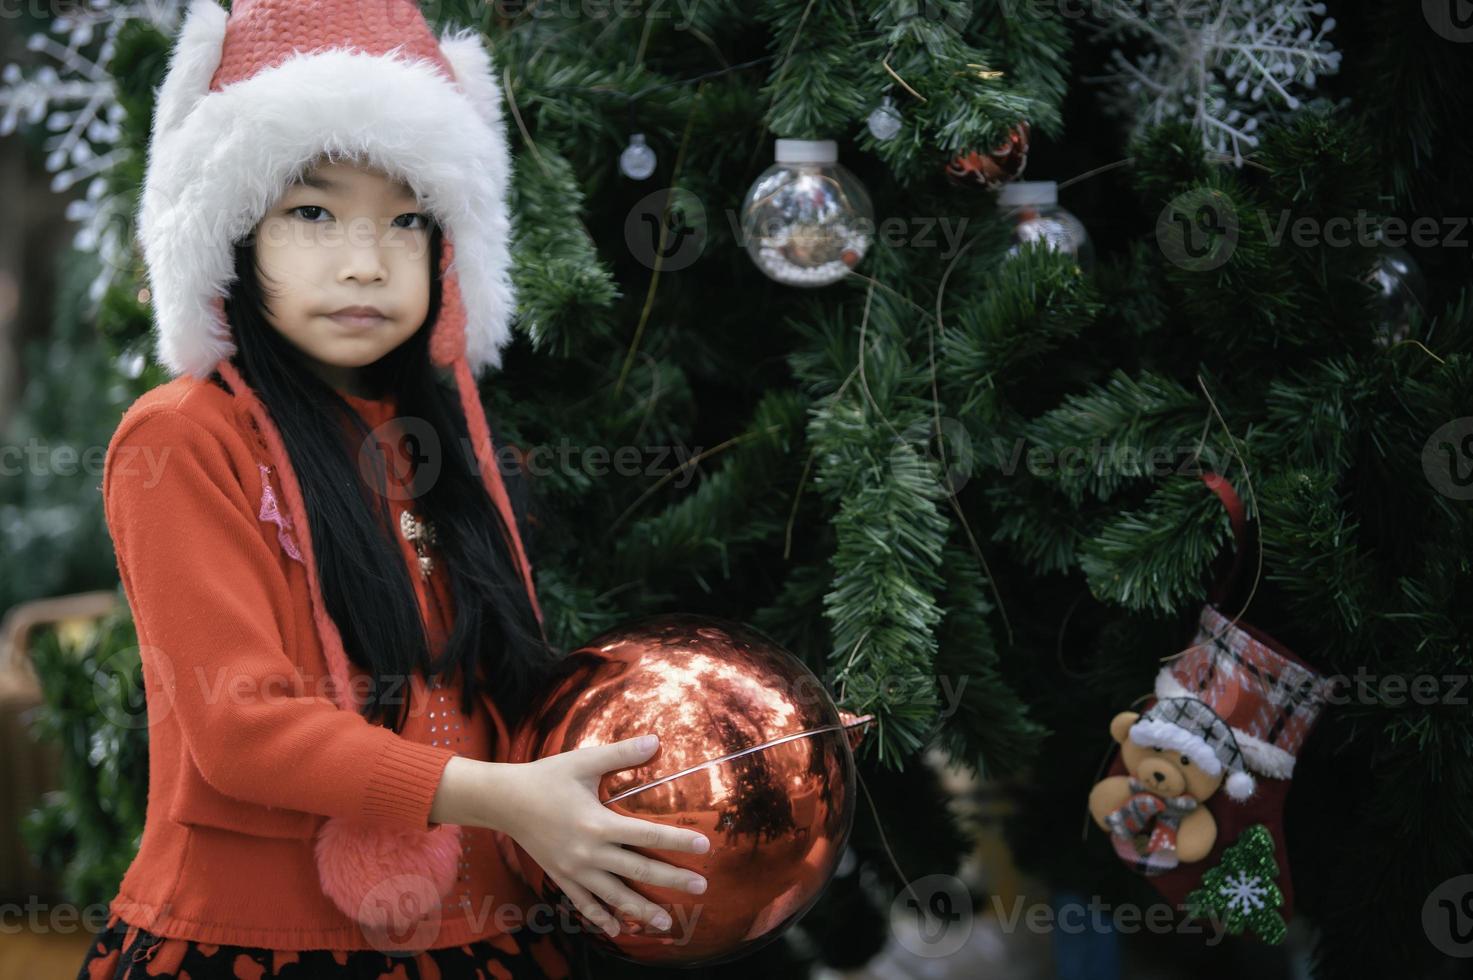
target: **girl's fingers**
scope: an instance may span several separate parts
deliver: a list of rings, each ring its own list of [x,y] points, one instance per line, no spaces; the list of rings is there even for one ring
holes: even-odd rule
[[[574,882],[560,879],[554,876],[554,881],[574,904],[575,908],[586,918],[596,926],[602,929],[611,936],[617,936],[619,929],[617,921],[611,913],[583,887]]]
[[[624,878],[676,889],[686,892],[698,894],[704,891],[705,879],[695,873],[637,854],[619,846],[612,845],[599,851],[598,858],[600,866]],[[695,891],[689,887],[693,883],[700,883],[700,891]]]
[[[586,775],[601,775],[606,772],[630,767],[649,759],[658,747],[658,738],[654,736],[648,745],[642,746],[640,741],[647,736],[638,736],[603,745],[591,746],[573,750],[579,756],[578,761],[581,771]]]
[[[593,892],[610,906],[630,917],[648,923],[656,929],[664,930],[670,928],[671,917],[659,906],[649,901],[621,883],[613,875],[606,872],[592,872],[583,879],[588,882]]]
[[[651,849],[681,851],[693,853],[704,853],[709,850],[709,839],[699,833],[672,828],[655,822],[630,817],[616,816],[606,839],[612,843],[625,844]]]

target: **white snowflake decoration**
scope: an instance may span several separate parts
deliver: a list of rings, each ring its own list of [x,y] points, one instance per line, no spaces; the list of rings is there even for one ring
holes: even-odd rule
[[[98,255],[100,268],[89,288],[89,297],[95,304],[112,282],[116,271],[128,262],[132,247],[123,229],[132,226],[128,205],[108,195],[104,175],[128,153],[117,146],[123,114],[109,67],[119,30],[130,20],[146,19],[169,37],[177,31],[184,0],[139,0],[130,3],[113,0],[80,0],[65,6],[66,14],[53,18],[47,31],[30,36],[26,48],[50,59],[27,78],[19,64],[11,63],[0,69],[0,137],[42,122],[52,135],[45,142],[47,168],[53,175],[51,190],[62,193],[86,180],[86,194],[67,203],[66,216],[80,226],[72,242],[77,249]]]
[[[1219,894],[1228,897],[1228,909],[1244,913],[1265,907],[1268,890],[1261,878],[1241,871],[1226,878],[1226,882],[1219,890]]]
[[[1185,118],[1201,133],[1206,148],[1231,157],[1237,166],[1243,163],[1243,148],[1259,144],[1254,133],[1266,117],[1281,109],[1295,110],[1314,88],[1319,77],[1338,72],[1341,56],[1325,35],[1335,27],[1334,18],[1325,18],[1326,4],[1299,0],[1157,0],[1146,5],[1137,0],[1097,0],[1097,39],[1141,39],[1155,49],[1131,58],[1117,48],[1109,58],[1117,73],[1088,80],[1113,84],[1116,90],[1115,108],[1135,118],[1136,132],[1172,119]]]

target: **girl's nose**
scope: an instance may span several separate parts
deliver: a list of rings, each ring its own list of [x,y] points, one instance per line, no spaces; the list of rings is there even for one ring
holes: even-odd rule
[[[344,260],[340,275],[340,281],[356,281],[360,283],[377,282],[387,277],[386,269],[377,246],[350,248],[351,255]]]

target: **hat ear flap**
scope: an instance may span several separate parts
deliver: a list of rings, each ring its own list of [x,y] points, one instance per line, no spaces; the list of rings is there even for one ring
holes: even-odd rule
[[[503,126],[502,95],[501,86],[495,75],[493,62],[480,31],[474,28],[448,29],[440,38],[440,52],[450,64],[456,81],[482,117],[500,135]]]
[[[158,91],[154,113],[153,130],[155,134],[167,134],[176,130],[193,109],[209,92],[209,86],[220,63],[224,44],[228,14],[215,0],[192,0],[169,60],[166,76]]]
[[[503,106],[506,97],[485,38],[477,28],[470,27],[443,31],[439,43],[441,55],[449,65],[455,82],[478,119],[468,119],[464,139],[477,153],[475,181],[480,189],[470,210],[475,221],[453,228],[447,223],[445,239],[464,268],[476,270],[472,277],[456,279],[464,310],[464,327],[444,327],[448,338],[439,348],[439,357],[448,356],[452,350],[462,350],[475,374],[488,366],[500,367],[500,350],[511,340],[510,320],[516,308],[516,292],[511,273],[512,261],[508,244],[515,236],[508,198],[513,169]],[[463,341],[448,336],[463,333]],[[446,309],[442,307],[441,320],[447,319]]]

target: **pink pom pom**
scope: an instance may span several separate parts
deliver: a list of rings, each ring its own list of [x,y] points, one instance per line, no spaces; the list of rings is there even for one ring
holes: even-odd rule
[[[443,824],[432,831],[402,830],[334,817],[326,821],[318,833],[315,851],[322,890],[339,909],[368,929],[402,932],[433,911],[454,886],[461,847],[459,825]]]

